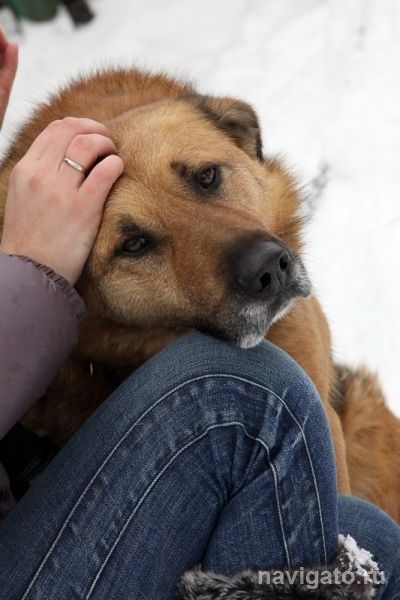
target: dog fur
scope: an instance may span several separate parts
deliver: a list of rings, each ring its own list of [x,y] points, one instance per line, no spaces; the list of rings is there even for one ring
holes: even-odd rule
[[[51,121],[71,116],[86,116],[106,124],[125,163],[125,172],[113,189],[105,207],[103,221],[93,249],[77,287],[85,301],[89,315],[81,324],[79,344],[46,393],[23,418],[24,425],[61,446],[127,375],[172,340],[192,328],[204,329],[241,345],[252,345],[267,330],[266,336],[292,356],[313,379],[329,416],[337,464],[339,491],[357,493],[375,503],[399,520],[400,477],[400,424],[385,405],[374,377],[366,374],[361,385],[359,375],[336,367],[332,359],[329,327],[317,298],[299,297],[280,318],[277,310],[266,319],[265,314],[236,300],[227,285],[228,256],[239,243],[245,247],[247,236],[267,235],[288,250],[301,279],[306,280],[301,261],[301,199],[295,179],[278,160],[263,156],[259,123],[252,107],[236,99],[201,96],[192,86],[167,77],[130,69],[101,72],[79,79],[39,108],[19,133],[4,160],[0,177],[0,229],[10,173],[36,137]],[[225,179],[218,199],[196,196],[188,183],[192,173],[202,164],[222,164]],[[150,231],[156,249],[138,260],[123,256],[124,239]],[[373,444],[366,431],[374,425]],[[306,283],[297,295],[306,296]]]

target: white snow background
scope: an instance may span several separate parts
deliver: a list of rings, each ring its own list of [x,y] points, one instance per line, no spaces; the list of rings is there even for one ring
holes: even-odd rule
[[[60,8],[56,20],[40,24],[23,22],[18,33],[7,9],[0,10],[0,18],[10,38],[20,43],[20,67],[3,132],[3,149],[17,126],[44,95],[83,70],[97,65],[134,65],[166,72],[195,81],[203,93],[230,94],[246,100],[254,106],[261,119],[266,154],[281,154],[299,175],[316,213],[307,231],[306,262],[331,326],[336,358],[354,365],[365,363],[378,373],[391,406],[400,416],[400,281],[398,260],[400,255],[400,1],[395,0],[165,0],[88,0],[97,17],[89,24],[76,29],[65,11]]]

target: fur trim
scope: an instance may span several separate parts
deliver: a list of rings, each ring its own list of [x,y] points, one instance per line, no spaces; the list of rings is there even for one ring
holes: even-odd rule
[[[339,549],[335,561],[326,567],[281,569],[273,569],[254,571],[247,570],[230,577],[209,572],[204,572],[197,568],[184,574],[179,587],[181,600],[300,600],[304,599],[327,600],[370,600],[374,597],[376,585],[383,581],[383,577],[368,551],[360,549],[351,536],[339,536]]]

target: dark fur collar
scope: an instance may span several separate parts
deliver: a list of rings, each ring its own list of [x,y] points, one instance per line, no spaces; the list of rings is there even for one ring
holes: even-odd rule
[[[259,580],[259,571],[244,571],[231,577],[220,575],[210,572],[204,572],[197,568],[184,574],[180,583],[180,600],[328,600],[370,600],[374,597],[376,587],[373,582],[379,582],[381,575],[377,566],[368,552],[360,549],[350,536],[344,537],[340,536],[339,550],[335,561],[327,567],[288,569],[279,576],[277,569],[262,570],[263,575],[262,584]],[[316,585],[316,576],[321,583]],[[293,581],[293,576],[296,571],[296,577]],[[306,584],[311,582],[311,586]]]

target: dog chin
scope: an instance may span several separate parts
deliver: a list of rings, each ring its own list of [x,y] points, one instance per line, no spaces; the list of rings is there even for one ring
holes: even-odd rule
[[[272,313],[268,310],[267,314],[264,308],[261,311],[259,307],[248,307],[240,312],[240,316],[245,319],[247,325],[242,328],[246,331],[238,335],[235,341],[236,344],[242,348],[250,348],[256,346],[264,339],[265,335],[271,326],[287,315],[292,309],[297,299],[293,298],[288,300],[275,309]]]
[[[255,334],[249,334],[242,337],[237,343],[237,344],[240,348],[247,349],[254,347],[261,343],[264,338],[264,334],[261,335],[253,333]]]
[[[292,308],[294,304],[294,300],[292,300],[275,315],[272,319],[269,324],[266,324],[264,329],[262,333],[256,332],[243,335],[237,343],[239,347],[246,349],[253,347],[259,344],[265,337],[265,335],[271,326],[289,313]]]
[[[266,333],[273,324],[283,317],[290,311],[294,304],[294,300],[290,300],[276,312],[276,314],[266,317],[265,312],[260,314],[260,309],[248,308],[244,310],[247,322],[251,322],[252,326],[247,328],[246,332],[238,336],[235,342],[238,346],[245,349],[253,347],[259,344],[264,338]]]

